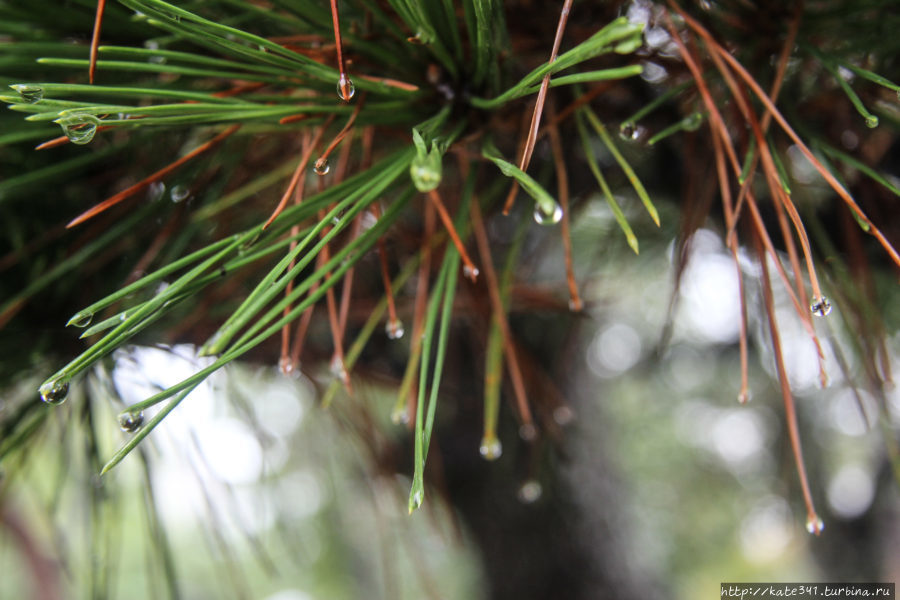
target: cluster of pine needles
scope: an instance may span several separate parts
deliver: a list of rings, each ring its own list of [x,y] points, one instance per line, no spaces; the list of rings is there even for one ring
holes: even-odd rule
[[[28,315],[28,304],[53,287],[78,290],[77,278],[106,270],[140,239],[141,254],[123,285],[70,317],[90,345],[40,385],[43,401],[59,405],[77,382],[120,346],[164,330],[169,337],[203,339],[200,354],[215,357],[207,368],[121,412],[120,424],[131,436],[100,470],[113,469],[210,374],[242,356],[277,362],[286,375],[299,369],[317,314],[328,323],[332,380],[323,393],[326,407],[339,393],[354,394],[354,370],[372,336],[383,335],[409,346],[392,419],[412,428],[415,450],[410,512],[424,501],[425,471],[451,329],[462,296],[474,298],[483,328],[484,428],[480,453],[491,460],[502,453],[497,433],[504,384],[523,439],[539,437],[546,394],[535,394],[509,315],[522,240],[533,223],[556,226],[565,258],[562,307],[583,311],[569,235],[579,208],[569,189],[590,174],[634,253],[640,243],[610,182],[626,182],[648,215],[659,226],[658,210],[623,148],[673,146],[679,153],[685,190],[677,269],[683,272],[690,235],[716,214],[741,284],[741,401],[748,399],[747,311],[739,252],[746,247],[760,265],[760,289],[811,533],[823,530],[807,483],[794,405],[775,318],[773,279],[780,281],[824,364],[825,355],[814,321],[838,305],[852,327],[864,367],[863,384],[882,398],[891,372],[870,262],[887,260],[900,267],[886,220],[899,184],[879,170],[900,125],[899,86],[880,74],[900,71],[892,39],[873,30],[900,28],[900,18],[879,12],[888,2],[797,2],[760,7],[736,0],[690,5],[635,0],[619,7],[489,0],[330,0],[223,0],[170,3],[162,0],[33,1],[0,4],[0,45],[8,108],[0,146],[22,170],[0,180],[0,206],[6,216],[26,203],[46,227],[10,233],[11,246],[0,268],[41,265],[0,303],[0,328]],[[0,460],[24,445],[47,413],[35,402],[1,423]],[[515,242],[497,245],[491,238],[490,219],[519,219]],[[828,187],[799,183],[788,166],[799,156]],[[852,223],[838,241],[821,222],[822,214]],[[93,31],[89,43],[71,41],[59,22]],[[828,296],[817,265],[828,256]],[[375,255],[378,269],[360,269],[360,260]],[[60,210],[81,206],[55,227]]]

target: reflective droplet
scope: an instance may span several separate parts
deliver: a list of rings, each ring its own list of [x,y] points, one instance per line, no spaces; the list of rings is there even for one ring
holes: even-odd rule
[[[19,93],[24,102],[31,104],[35,103],[43,99],[44,91],[42,87],[38,86],[22,84],[10,85],[10,87]]]
[[[812,514],[807,518],[806,528],[809,533],[817,536],[821,534],[824,530],[825,526],[821,518],[814,514]]]
[[[743,404],[747,403],[750,399],[750,395],[749,390],[744,389],[739,392],[738,399],[739,403]]]
[[[481,456],[487,460],[497,460],[502,454],[502,445],[499,439],[486,437],[482,441],[479,450]]]
[[[55,405],[63,404],[67,396],[69,388],[68,381],[60,379],[49,381],[40,386],[39,391],[42,401],[48,404]]]
[[[571,312],[579,312],[583,310],[583,301],[579,298],[571,298],[568,305]]]
[[[347,381],[348,377],[344,362],[338,355],[334,355],[331,361],[330,366],[330,371],[333,376],[342,381]]]
[[[700,5],[702,9],[706,11],[710,11],[711,10],[713,6],[713,2],[709,0],[700,0]]]
[[[703,114],[698,112],[693,113],[683,121],[684,129],[688,131],[696,131],[702,125],[704,118]]]
[[[157,181],[150,184],[148,188],[147,196],[149,201],[155,201],[161,198],[165,191],[166,186],[162,181]]]
[[[556,423],[561,426],[565,426],[571,423],[574,419],[574,412],[568,405],[560,405],[553,410],[553,418]]]
[[[813,300],[810,306],[810,310],[813,315],[821,317],[829,315],[832,309],[832,306],[829,300],[824,296]]]
[[[144,421],[144,416],[143,412],[138,410],[139,411],[127,411],[123,412],[118,415],[118,423],[123,432],[134,433],[141,427]]]
[[[72,326],[76,327],[81,328],[87,327],[91,322],[93,317],[93,313],[81,311],[75,315],[68,321],[67,326]]]
[[[548,213],[543,210],[540,205],[535,205],[534,215],[534,219],[538,224],[545,225],[554,225],[560,222],[563,216],[563,211],[560,205],[555,203],[552,212]]]
[[[623,122],[620,127],[620,137],[625,140],[632,141],[638,139],[640,134],[638,129],[634,122]]]
[[[60,125],[70,142],[77,145],[84,145],[91,142],[101,121],[96,116],[82,113],[69,115],[55,120],[54,122]]]
[[[327,158],[318,158],[314,164],[314,171],[317,175],[322,176],[326,175],[330,170],[330,166],[328,162]]]
[[[420,490],[414,493],[411,499],[411,503],[410,512],[413,510],[418,509],[421,505],[424,499],[424,492]]]
[[[870,128],[874,128],[878,126],[879,124],[879,120],[877,116],[871,115],[868,117],[866,117],[866,125]]]
[[[405,405],[401,405],[394,408],[391,413],[390,417],[393,424],[398,425],[407,425],[410,420],[408,411]]]
[[[524,482],[520,487],[517,493],[517,497],[522,503],[531,504],[539,500],[542,494],[542,486],[538,481],[530,479]]]
[[[348,76],[342,72],[337,84],[337,92],[339,97],[346,102],[349,102],[353,97],[355,93],[355,86]]]
[[[174,186],[170,191],[170,198],[173,203],[178,203],[184,200],[188,197],[190,193],[190,189],[186,186],[178,184]]]
[[[527,442],[531,442],[537,439],[538,435],[538,431],[536,426],[532,423],[527,423],[522,425],[519,429],[519,435],[521,439]]]
[[[465,265],[463,268],[463,272],[464,276],[474,282],[476,281],[481,271],[476,267],[471,265]]]
[[[390,320],[386,323],[385,330],[388,338],[394,340],[402,338],[405,332],[402,322],[397,319]]]
[[[292,360],[289,356],[282,356],[279,361],[279,367],[282,374],[286,376],[290,376],[294,374],[295,368],[294,364]]]

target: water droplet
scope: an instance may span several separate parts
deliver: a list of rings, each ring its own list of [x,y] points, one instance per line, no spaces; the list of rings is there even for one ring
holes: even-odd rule
[[[700,0],[700,5],[702,9],[706,11],[710,11],[713,7],[713,2],[709,0]]]
[[[704,118],[703,114],[698,112],[694,112],[686,118],[683,122],[684,129],[688,131],[696,131],[702,125]]]
[[[343,381],[348,381],[348,374],[345,367],[344,361],[336,354],[332,358],[330,365],[330,371],[334,377]]]
[[[812,514],[807,518],[806,528],[809,533],[817,536],[821,534],[824,530],[825,526],[823,521],[816,514]]]
[[[750,399],[750,394],[749,390],[744,389],[739,392],[738,397],[738,401],[742,404],[746,404]]]
[[[866,123],[867,127],[872,128],[876,128],[879,124],[879,120],[877,116],[871,115],[867,117],[866,118]]]
[[[149,201],[155,201],[161,198],[165,191],[166,186],[162,181],[157,181],[150,184],[148,188],[147,197]]]
[[[144,415],[142,411],[138,410],[139,411],[127,411],[123,412],[118,415],[118,423],[123,432],[134,433],[143,425],[144,419]]]
[[[318,158],[314,164],[314,171],[317,175],[322,176],[326,175],[330,170],[330,166],[328,162],[327,158]]]
[[[405,332],[402,322],[397,319],[387,321],[385,329],[388,338],[394,340],[402,338]]]
[[[67,396],[69,388],[69,382],[62,379],[56,379],[47,382],[40,386],[39,391],[42,401],[48,404],[55,405],[63,404]]]
[[[411,502],[412,504],[410,512],[420,507],[424,499],[424,492],[421,490],[414,492]]]
[[[190,189],[186,186],[179,184],[171,188],[170,193],[170,198],[173,203],[178,203],[186,199],[190,194]]]
[[[279,367],[282,374],[286,376],[290,376],[294,374],[295,368],[292,359],[288,356],[282,356],[279,361]]]
[[[640,133],[635,123],[628,121],[630,122],[623,122],[620,126],[620,136],[622,139],[630,141],[637,140],[640,134]]]
[[[42,87],[38,86],[22,84],[18,84],[9,86],[19,93],[24,102],[31,104],[35,103],[43,99],[44,91]]]
[[[464,276],[474,282],[476,281],[481,271],[476,267],[471,265],[465,265],[463,268],[463,272]]]
[[[537,439],[538,435],[538,431],[536,426],[532,423],[527,423],[522,425],[519,429],[519,435],[521,439],[527,442],[531,442]]]
[[[561,426],[565,426],[571,423],[575,418],[574,412],[568,405],[560,405],[553,410],[553,418],[556,423]]]
[[[583,301],[579,298],[571,298],[568,305],[571,312],[579,312],[583,310]]]
[[[402,405],[396,407],[392,410],[390,418],[392,423],[396,425],[407,425],[410,420],[408,411],[406,405]]]
[[[502,454],[502,445],[499,439],[485,437],[482,441],[479,450],[481,456],[487,460],[497,460]]]
[[[76,113],[56,119],[54,122],[60,125],[70,142],[77,145],[85,145],[91,142],[101,121],[96,116],[82,113]]]
[[[560,222],[563,216],[563,211],[559,204],[554,203],[554,206],[552,212],[545,212],[540,205],[535,205],[534,215],[534,219],[538,224],[545,225],[554,225]]]
[[[93,317],[93,313],[89,312],[82,311],[75,315],[68,321],[67,326],[72,326],[76,327],[81,328],[87,327],[91,322]]]
[[[813,315],[821,317],[831,314],[832,306],[829,300],[825,296],[819,297],[821,298],[814,299],[810,306],[810,310]]]
[[[353,97],[355,93],[355,87],[353,83],[347,75],[342,72],[337,84],[337,92],[339,97],[346,102],[349,102]]]
[[[521,485],[517,493],[517,497],[522,503],[531,504],[540,499],[543,490],[541,485],[537,480],[529,479]]]

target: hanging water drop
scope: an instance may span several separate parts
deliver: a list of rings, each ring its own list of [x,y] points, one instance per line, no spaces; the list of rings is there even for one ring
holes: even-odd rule
[[[51,405],[58,405],[63,403],[67,396],[69,388],[68,381],[61,379],[55,379],[45,383],[39,387],[39,391],[42,401]]]
[[[879,120],[877,116],[873,115],[869,115],[866,119],[866,123],[867,127],[872,128],[876,128],[879,124]]]
[[[327,158],[320,158],[315,161],[314,166],[314,171],[317,175],[322,176],[326,175],[330,170],[330,166],[328,162]]]
[[[627,141],[632,141],[638,139],[639,135],[639,131],[637,127],[633,122],[628,121],[624,122],[620,125],[620,137]]]
[[[738,397],[738,401],[742,404],[746,404],[750,399],[750,393],[748,389],[744,389],[739,392]]]
[[[492,461],[498,459],[502,454],[502,445],[499,439],[485,437],[482,441],[479,450],[481,456],[487,460],[491,460]]]
[[[336,353],[332,359],[330,365],[330,371],[334,377],[342,381],[347,381],[348,377],[344,362]]]
[[[517,496],[520,501],[525,504],[532,504],[540,499],[542,492],[542,486],[537,480],[529,479],[522,484],[517,492]]]
[[[143,425],[144,419],[143,411],[137,410],[139,411],[127,411],[123,412],[118,415],[118,423],[123,432],[134,433]]]
[[[405,332],[402,322],[398,319],[394,319],[387,322],[385,328],[386,334],[388,338],[394,340],[402,338]]]
[[[81,328],[87,327],[92,321],[93,313],[85,311],[81,311],[73,316],[68,322],[66,326],[72,326],[76,327]]]
[[[554,225],[560,222],[563,216],[563,210],[559,204],[554,203],[552,212],[545,212],[540,205],[535,205],[534,215],[534,219],[538,224],[545,225]]]
[[[412,495],[411,501],[410,514],[414,510],[420,507],[424,499],[424,493],[422,490],[418,490]]]
[[[583,309],[583,301],[579,298],[573,298],[569,300],[568,304],[570,312],[581,312]]]
[[[155,201],[161,198],[165,191],[166,186],[162,181],[157,181],[150,184],[148,188],[147,197],[148,201]]]
[[[337,84],[337,92],[339,97],[346,102],[349,102],[353,97],[355,93],[355,87],[353,83],[345,73],[341,73],[340,77]]]
[[[390,418],[392,423],[396,425],[407,425],[410,420],[408,411],[405,405],[401,405],[394,408],[391,413]]]
[[[56,119],[54,122],[60,125],[70,142],[77,145],[86,145],[92,141],[97,129],[101,122],[99,118],[91,114],[77,113]]]
[[[463,268],[463,273],[465,277],[469,279],[473,282],[475,282],[481,271],[476,267],[472,265],[465,265]]]
[[[190,193],[190,189],[186,186],[178,184],[174,186],[170,191],[170,198],[173,203],[178,203],[184,200],[188,197]]]
[[[823,296],[822,297],[814,299],[810,306],[810,310],[814,316],[824,317],[830,314],[832,306],[827,297]]]
[[[35,103],[43,99],[44,91],[42,87],[33,85],[22,84],[10,85],[10,87],[19,93],[24,102],[31,104]]]
[[[823,521],[814,513],[808,517],[806,524],[806,528],[809,533],[817,536],[821,534],[824,530],[825,526]]]
[[[519,435],[521,439],[527,442],[532,442],[537,439],[538,435],[538,431],[536,426],[532,423],[524,423],[519,429]]]
[[[575,415],[573,410],[568,405],[560,405],[553,410],[553,418],[556,423],[561,426],[569,425],[574,419]]]

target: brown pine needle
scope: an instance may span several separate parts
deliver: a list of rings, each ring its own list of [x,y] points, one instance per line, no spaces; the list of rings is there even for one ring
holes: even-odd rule
[[[377,249],[379,257],[380,269],[385,292],[388,314],[388,327],[394,327],[399,323],[391,281],[386,247],[382,236],[377,241]],[[377,202],[371,205],[370,210],[373,216],[376,220],[380,218],[380,208]]]
[[[563,213],[561,228],[566,271],[566,276],[569,293],[569,305],[571,310],[577,312],[582,310],[583,302],[579,295],[578,288],[575,278],[572,251],[569,200],[569,184],[564,155],[558,127],[555,118],[555,105],[551,102],[549,109],[549,114],[553,124],[549,127],[549,131],[557,178],[558,196]]]
[[[286,323],[282,328],[281,337],[281,354],[279,365],[283,374],[290,375],[299,365],[299,355],[297,360],[293,360],[290,351],[290,324]],[[302,202],[305,183],[306,169],[294,191],[294,204],[298,205]],[[290,231],[291,240],[290,247],[291,252],[296,248],[297,244],[296,238],[300,231],[299,225],[294,224]],[[303,151],[309,149],[311,145],[310,133],[306,130],[303,135]],[[293,290],[293,280],[289,280],[285,290],[285,296],[289,297]],[[288,316],[292,308],[289,304],[284,308],[283,316]],[[289,264],[288,271],[294,268],[296,262],[292,260]]]
[[[103,16],[105,9],[106,0],[98,0],[97,5],[93,30],[90,48],[89,75],[89,83],[93,84],[95,79],[96,67],[99,42]]]
[[[393,79],[376,77],[367,75],[357,74],[358,77],[364,80],[382,84],[391,87],[407,91],[417,91],[420,89],[417,85]]]
[[[66,228],[71,228],[88,220],[147,188],[152,184],[173,172],[192,159],[210,149],[240,129],[241,125],[237,124],[231,126],[210,140],[199,146],[184,156],[137,183],[94,206],[77,217],[67,224]]]
[[[473,197],[471,205],[471,218],[474,235],[481,259],[485,269],[485,276],[493,313],[498,321],[503,339],[504,355],[516,398],[517,405],[522,421],[522,427],[533,427],[533,418],[528,402],[523,378],[508,322],[507,316],[504,310],[498,280],[491,257],[489,243],[483,221],[478,200]]]
[[[323,168],[327,169],[328,158],[333,150],[336,148],[352,129],[354,123],[359,113],[365,102],[365,94],[363,94],[350,117],[345,125],[342,129],[329,144],[321,155],[315,160],[315,165],[317,169]]]
[[[543,78],[537,96],[528,133],[519,165],[520,170],[526,171],[530,163],[540,126],[541,118],[550,82],[551,74],[547,73]],[[573,0],[565,0],[560,15],[553,45],[548,63],[551,64],[556,60],[564,31],[570,12]],[[518,187],[514,182],[503,209],[503,214],[508,214],[514,201]]]
[[[775,309],[773,296],[765,253],[758,237],[754,239],[762,271],[762,284],[765,307],[771,338],[776,368],[784,402],[786,419],[790,441],[807,511],[807,528],[812,524],[811,531],[817,535],[821,532],[820,521],[815,509],[809,486],[801,445],[794,402],[783,358],[777,323],[775,319]]]
[[[312,143],[304,149],[297,167],[287,188],[275,209],[261,229],[266,230],[286,207],[287,203],[301,179],[305,179],[308,164],[315,149],[320,142],[325,130],[334,117],[329,117],[317,131],[316,135]]]
[[[429,197],[436,209],[444,225],[463,261],[464,265],[464,275],[475,283],[479,274],[479,269],[474,265],[469,256],[441,199],[436,189],[429,192]]]
[[[736,235],[726,239],[726,243],[731,253],[737,276],[740,307],[739,338],[741,381],[738,399],[741,403],[745,403],[749,398],[748,333],[746,297],[743,281],[743,277],[738,256],[738,243]],[[719,185],[722,198],[727,229],[732,229],[736,220],[736,215],[733,209],[731,191],[721,139],[714,132],[712,136]]]
[[[346,73],[342,50],[342,44],[337,4],[337,0],[330,0],[338,65],[340,77],[338,82],[341,98],[348,103],[354,94],[353,89],[353,85]]]

